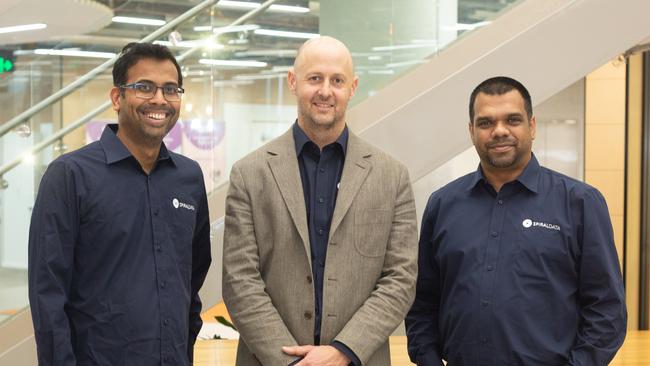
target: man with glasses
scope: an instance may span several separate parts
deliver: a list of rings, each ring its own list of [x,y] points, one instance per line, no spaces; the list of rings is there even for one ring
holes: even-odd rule
[[[201,304],[198,293],[211,262],[207,200],[201,170],[196,162],[167,150],[162,139],[174,126],[179,116],[183,91],[180,67],[171,52],[164,46],[136,43],[125,46],[113,69],[114,84],[110,96],[119,124],[107,126],[99,141],[60,157],[50,164],[42,179],[32,216],[29,244],[29,294],[40,365],[191,365],[193,345],[202,323],[200,317]]]

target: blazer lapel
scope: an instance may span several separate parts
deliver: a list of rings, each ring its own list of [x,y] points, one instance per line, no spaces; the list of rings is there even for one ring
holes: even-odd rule
[[[283,198],[296,228],[301,238],[311,267],[311,254],[307,222],[307,216],[303,190],[293,136],[291,128],[289,131],[270,144],[267,149],[268,157],[268,163]]]
[[[329,237],[331,238],[349,209],[361,186],[365,180],[372,167],[367,158],[372,154],[364,148],[364,143],[350,131],[345,161],[334,211],[331,224]]]

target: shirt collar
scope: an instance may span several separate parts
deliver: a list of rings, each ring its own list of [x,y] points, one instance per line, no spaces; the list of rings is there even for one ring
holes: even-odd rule
[[[531,158],[521,174],[515,179],[533,193],[537,193],[541,168],[533,152],[531,154]],[[471,190],[480,182],[487,182],[481,168],[480,163],[478,168],[472,175],[467,186],[467,190]]]
[[[119,139],[116,134],[120,125],[116,124],[108,124],[101,135],[100,143],[105,153],[107,164],[112,164],[132,156],[131,152],[129,151]],[[169,153],[163,141],[157,161],[168,160],[175,164],[173,156]]]
[[[296,155],[300,155],[304,147],[308,142],[312,142],[296,121],[293,126],[293,134],[295,145]],[[333,144],[337,144],[341,147],[344,157],[347,150],[347,146],[349,134],[347,124],[344,129],[340,135],[337,139]]]

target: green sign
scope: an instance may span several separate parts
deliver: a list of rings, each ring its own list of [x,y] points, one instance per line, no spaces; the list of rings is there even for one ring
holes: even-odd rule
[[[0,73],[9,72],[13,71],[14,69],[14,65],[11,60],[0,57]]]
[[[15,69],[15,58],[13,58],[13,52],[9,51],[0,51],[0,74],[9,72],[13,72]]]

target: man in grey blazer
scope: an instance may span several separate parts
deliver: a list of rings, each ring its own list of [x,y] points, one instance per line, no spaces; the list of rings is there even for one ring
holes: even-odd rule
[[[288,74],[288,83],[298,102],[298,119],[289,131],[237,162],[232,169],[226,206],[223,279],[223,297],[232,318],[241,335],[237,355],[237,365],[390,365],[388,337],[403,319],[413,299],[417,272],[417,233],[414,200],[406,168],[385,153],[363,141],[345,127],[345,110],[358,84],[349,50],[339,41],[330,37],[320,37],[308,41],[300,48],[292,70]]]

